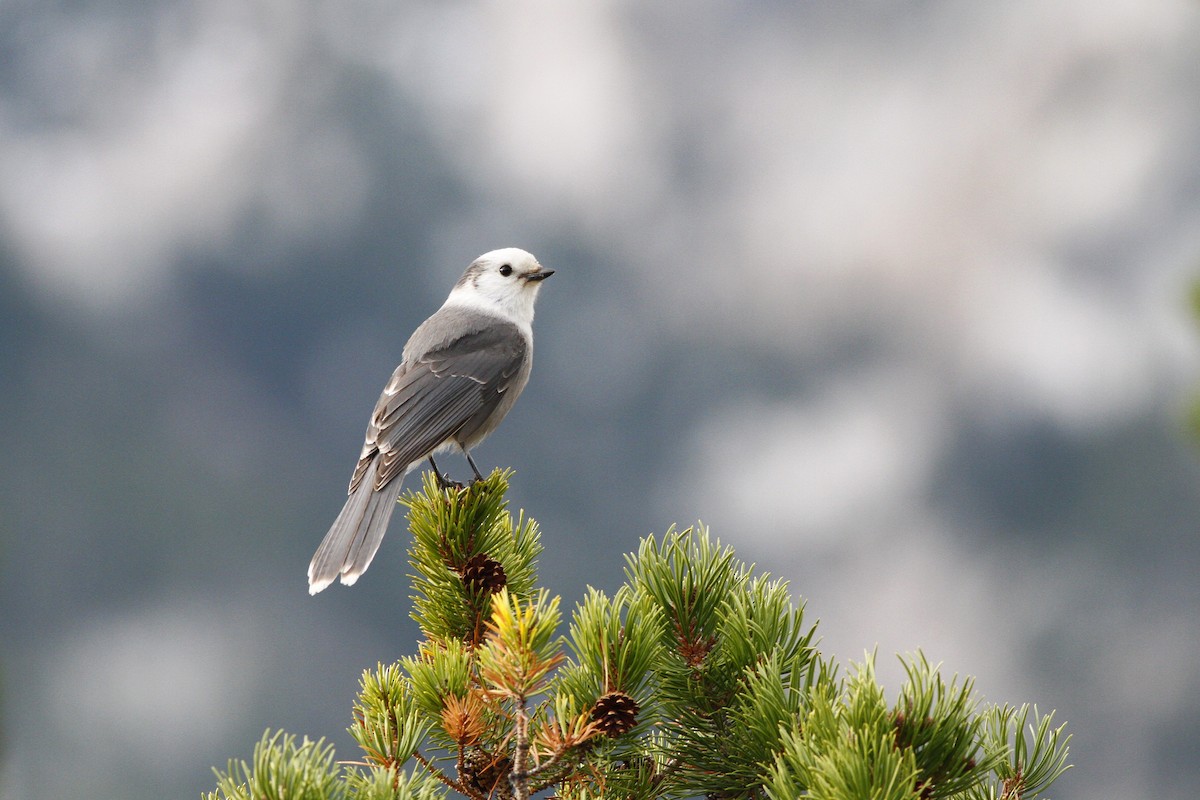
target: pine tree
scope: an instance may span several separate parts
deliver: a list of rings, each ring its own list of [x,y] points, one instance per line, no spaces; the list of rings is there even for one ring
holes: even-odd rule
[[[920,653],[902,659],[907,677],[894,702],[886,700],[870,655],[843,675],[815,647],[815,632],[783,582],[755,573],[701,526],[645,538],[626,560],[626,583],[611,596],[590,587],[561,634],[559,600],[537,586],[536,560],[542,548],[537,523],[507,510],[508,472],[496,471],[487,479],[462,488],[442,488],[427,474],[422,493],[408,493],[414,616],[424,636],[415,654],[363,673],[350,731],[361,748],[361,761],[338,764],[330,744],[268,731],[255,748],[252,762],[231,761],[205,800],[421,800],[459,796],[482,800],[524,800],[539,793],[565,799],[742,798],[1033,800],[1067,769],[1069,734],[1035,708],[982,705],[969,679],[948,681]]]

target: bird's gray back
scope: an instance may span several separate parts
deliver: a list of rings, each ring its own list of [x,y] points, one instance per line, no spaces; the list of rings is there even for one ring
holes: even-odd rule
[[[416,330],[405,347],[405,357],[382,393],[371,419],[359,464],[351,483],[352,492],[377,452],[382,460],[374,479],[379,488],[407,470],[408,464],[423,459],[445,442],[453,441],[466,450],[479,442],[499,424],[527,383],[532,363],[532,340],[516,325],[500,317],[467,308],[443,307]]]
[[[498,315],[466,306],[444,306],[426,320],[413,332],[405,346],[403,353],[403,362],[414,362],[435,351],[462,349],[468,342],[482,342],[491,343],[519,339],[529,345],[528,337],[517,325]]]
[[[514,323],[497,316],[469,308],[449,306],[442,309],[418,329],[410,339],[408,348],[420,353],[426,346],[426,340],[433,343],[433,349],[425,351],[420,360],[435,364],[435,372],[468,373],[477,380],[486,379],[480,386],[483,401],[454,434],[453,439],[465,450],[480,442],[495,429],[511,408],[527,384],[532,367],[533,339]],[[446,329],[472,332],[447,342],[441,332]]]

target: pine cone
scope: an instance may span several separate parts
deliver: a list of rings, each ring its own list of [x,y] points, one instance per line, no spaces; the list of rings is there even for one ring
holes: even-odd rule
[[[495,593],[506,586],[507,578],[503,565],[486,554],[481,553],[472,557],[463,567],[460,574],[464,585],[474,592]]]
[[[609,737],[616,737],[631,730],[637,723],[637,715],[640,710],[638,703],[629,695],[619,691],[615,691],[607,694],[598,699],[593,708],[590,715],[592,721],[596,722],[599,729]]]
[[[493,756],[480,748],[474,748],[464,757],[463,772],[459,775],[464,784],[476,790],[481,794],[494,800],[511,800],[513,795],[509,777],[512,767],[511,759],[504,755]]]

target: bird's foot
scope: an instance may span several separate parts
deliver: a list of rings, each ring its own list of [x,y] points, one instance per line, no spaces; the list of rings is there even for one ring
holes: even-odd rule
[[[452,489],[457,490],[461,490],[465,487],[461,482],[455,481],[439,472],[434,471],[435,476],[440,489],[443,490]]]

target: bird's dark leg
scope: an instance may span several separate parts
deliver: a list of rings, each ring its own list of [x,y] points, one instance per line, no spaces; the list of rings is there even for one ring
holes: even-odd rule
[[[468,451],[464,450],[464,453],[475,475],[476,481],[483,481],[483,477]]]
[[[442,490],[456,486],[457,484],[442,474],[431,455],[428,458],[430,464],[433,470],[439,486]]]

